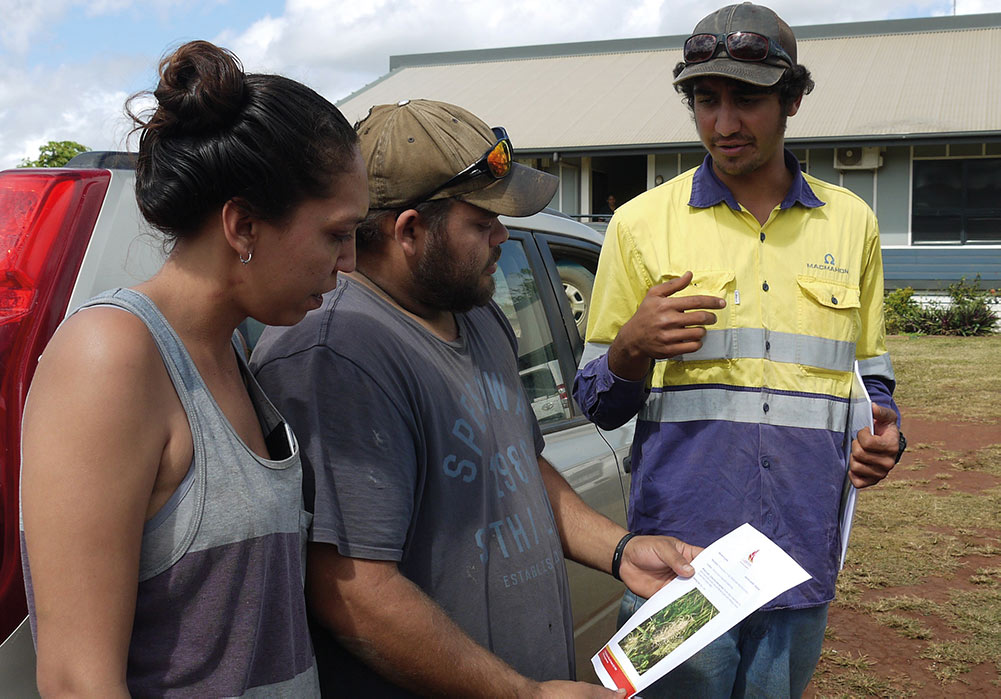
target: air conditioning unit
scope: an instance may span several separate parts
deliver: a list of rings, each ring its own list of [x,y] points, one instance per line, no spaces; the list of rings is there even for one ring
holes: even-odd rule
[[[841,170],[874,170],[882,166],[883,160],[880,147],[845,147],[835,149],[834,158],[834,168]]]

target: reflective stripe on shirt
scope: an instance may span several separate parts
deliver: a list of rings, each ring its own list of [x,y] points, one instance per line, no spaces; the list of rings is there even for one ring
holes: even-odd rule
[[[709,330],[703,341],[703,346],[698,351],[659,361],[699,361],[725,359],[765,359],[776,362],[800,364],[833,371],[851,371],[855,357],[855,343],[757,328],[734,328],[722,330]],[[580,367],[607,353],[611,345],[589,342],[585,346]],[[883,364],[877,364],[871,361],[867,367],[874,370],[866,372],[884,375],[889,359],[887,355],[882,355]],[[889,373],[892,378],[892,366]]]
[[[855,358],[855,343],[757,328],[735,328],[722,330],[708,330],[701,349],[665,361],[694,361],[724,359],[766,359],[776,362],[800,364],[835,371],[851,371]]]
[[[888,352],[874,357],[859,360],[860,373],[864,376],[880,377],[890,382],[895,384],[895,376],[890,357]]]
[[[652,422],[682,422],[702,420],[717,420],[744,423],[755,423],[844,432],[848,411],[848,400],[830,396],[721,385],[691,385],[653,389],[639,414],[639,419]]]

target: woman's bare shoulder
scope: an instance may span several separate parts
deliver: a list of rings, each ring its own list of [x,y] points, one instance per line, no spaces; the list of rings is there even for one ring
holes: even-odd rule
[[[88,308],[70,317],[61,325],[40,357],[26,408],[26,417],[30,416],[33,407],[66,415],[95,411],[106,420],[126,425],[134,422],[138,416],[156,417],[165,404],[164,399],[173,389],[154,339],[141,319],[125,310],[111,306]],[[87,420],[99,417],[91,414]],[[129,413],[139,410],[139,415]]]
[[[59,328],[43,352],[39,361],[39,370],[45,367],[54,370],[90,373],[97,370],[129,373],[143,371],[162,363],[154,339],[141,319],[126,310],[111,305],[85,309],[68,318]],[[111,378],[106,374],[102,374],[102,379]]]

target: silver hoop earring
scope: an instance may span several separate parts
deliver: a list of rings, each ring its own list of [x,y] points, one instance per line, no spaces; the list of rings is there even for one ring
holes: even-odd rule
[[[242,264],[247,265],[251,260],[253,256],[252,250],[250,253],[249,251],[245,260],[242,256],[241,254],[240,258],[239,258]]]

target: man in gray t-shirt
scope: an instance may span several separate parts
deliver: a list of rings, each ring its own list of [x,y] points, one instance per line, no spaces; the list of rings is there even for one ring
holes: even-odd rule
[[[573,682],[573,639],[564,556],[620,576],[638,594],[648,596],[677,573],[690,574],[691,547],[668,537],[629,537],[622,528],[588,508],[541,455],[544,443],[518,374],[514,333],[491,297],[500,244],[508,237],[496,214],[529,215],[551,201],[557,178],[514,163],[508,137],[460,108],[436,102],[418,101],[377,107],[357,126],[367,163],[373,211],[358,229],[358,270],[324,298],[323,305],[295,327],[266,329],[251,361],[258,378],[296,432],[303,456],[306,507],[313,513],[306,580],[321,684],[326,695],[408,696],[414,694],[615,696],[602,688]]]
[[[317,312],[294,328],[267,330],[255,355],[258,375],[297,432],[309,464],[305,498],[314,505],[310,541],[334,544],[343,556],[396,562],[399,572],[427,594],[476,642],[504,659],[521,674],[537,679],[570,678],[573,672],[572,622],[561,546],[536,459],[544,444],[531,408],[521,388],[513,349],[514,337],[501,311],[493,303],[456,315],[458,338],[447,342],[396,309],[373,290],[354,280],[342,280]],[[349,658],[332,674],[325,642],[317,642],[325,677],[336,673],[335,684],[359,681],[370,697],[375,688],[365,682],[372,673]]]

